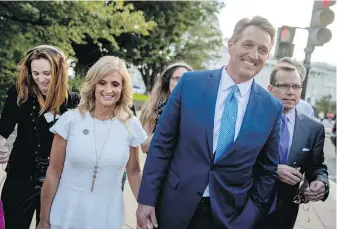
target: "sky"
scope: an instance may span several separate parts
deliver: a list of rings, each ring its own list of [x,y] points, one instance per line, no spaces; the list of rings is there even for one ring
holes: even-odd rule
[[[300,27],[309,27],[311,18],[311,13],[314,0],[224,0],[226,6],[221,11],[219,15],[220,28],[221,28],[224,38],[229,38],[233,31],[235,25],[237,21],[244,17],[251,17],[255,15],[259,15],[265,17],[274,25],[276,29],[284,25]],[[337,61],[337,4],[336,4],[329,8],[335,12],[336,16],[335,21],[326,27],[332,31],[332,39],[327,43],[324,46],[316,47],[311,59],[312,62],[325,62],[331,64],[336,65]],[[308,31],[303,29],[297,29],[294,40],[295,48],[293,57],[298,60],[302,61],[305,55],[304,50],[307,41]]]

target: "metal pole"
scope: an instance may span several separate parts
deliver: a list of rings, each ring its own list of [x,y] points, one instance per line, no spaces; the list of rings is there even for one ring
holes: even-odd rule
[[[305,53],[305,58],[303,63],[306,69],[306,74],[305,79],[303,83],[303,87],[301,97],[301,99],[305,100],[307,84],[310,70],[311,68],[311,56],[314,50],[314,47],[307,47],[304,49]]]

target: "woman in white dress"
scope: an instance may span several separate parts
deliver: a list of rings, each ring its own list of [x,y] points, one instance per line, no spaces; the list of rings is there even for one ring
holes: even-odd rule
[[[55,135],[51,151],[50,163],[45,181],[42,188],[40,222],[37,229],[120,229],[124,223],[124,205],[121,187],[123,172],[126,166],[127,174],[131,189],[136,199],[137,198],[141,180],[141,172],[139,160],[139,145],[145,141],[147,136],[140,123],[129,108],[132,102],[132,89],[131,80],[124,62],[117,57],[105,56],[92,66],[87,73],[86,81],[81,91],[81,99],[80,104],[76,110],[69,111],[62,115],[51,130]]]

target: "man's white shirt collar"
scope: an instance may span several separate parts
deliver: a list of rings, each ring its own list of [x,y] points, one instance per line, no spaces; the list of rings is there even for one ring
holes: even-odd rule
[[[228,73],[226,69],[226,66],[224,66],[222,72],[221,85],[222,91],[224,91],[233,86],[235,83],[232,79]],[[251,86],[253,82],[253,78],[248,81],[238,84],[239,92],[242,98],[244,96],[249,92],[250,92]]]
[[[295,122],[295,116],[296,114],[295,107],[293,108],[286,113],[285,115],[287,118],[287,119],[290,123],[292,126]]]

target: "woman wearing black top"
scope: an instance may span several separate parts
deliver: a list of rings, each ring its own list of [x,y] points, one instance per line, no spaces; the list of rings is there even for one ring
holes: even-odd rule
[[[19,65],[17,82],[16,86],[9,90],[7,99],[2,112],[0,120],[0,163],[8,163],[6,168],[7,176],[1,195],[5,216],[6,229],[29,229],[35,209],[36,211],[36,222],[38,225],[39,220],[40,202],[40,191],[49,162],[49,155],[54,135],[48,130],[58,118],[58,117],[70,108],[75,108],[80,100],[77,94],[68,91],[68,79],[66,58],[63,52],[54,46],[42,45],[31,49],[21,61]],[[17,136],[12,149],[11,154],[5,146],[7,139],[14,130],[17,124]]]
[[[185,63],[181,61],[175,61],[167,64],[157,79],[151,92],[151,97],[144,105],[141,112],[140,119],[142,125],[148,136],[148,138],[141,146],[143,152],[146,153],[148,152],[149,146],[159,118],[162,112],[171,93],[184,73],[188,71],[192,71],[191,67]]]

